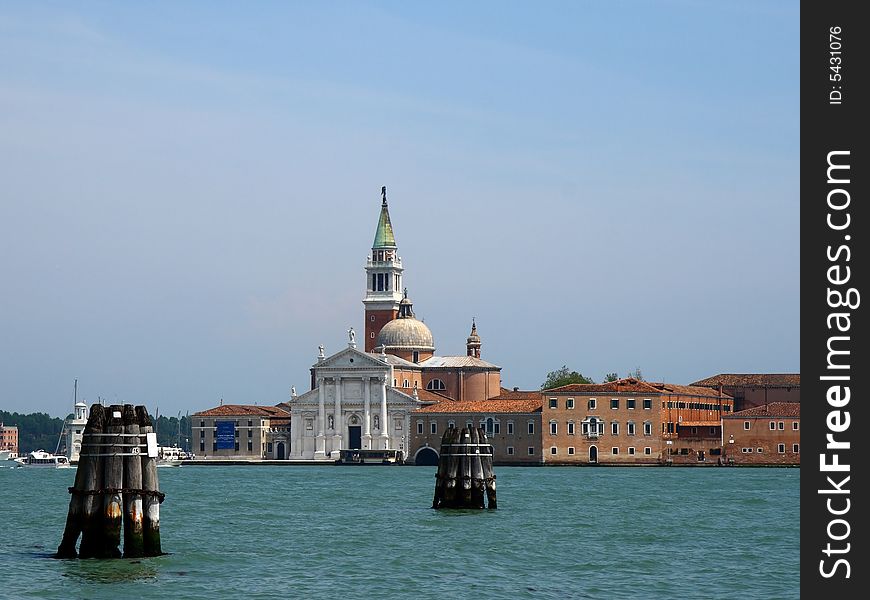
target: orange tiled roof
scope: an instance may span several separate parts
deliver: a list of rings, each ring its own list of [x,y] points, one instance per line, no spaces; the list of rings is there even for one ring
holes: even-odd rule
[[[490,399],[510,400],[511,399],[536,399],[540,400],[542,394],[541,390],[523,391],[525,390],[513,390],[502,387],[498,396]]]
[[[691,384],[694,386],[749,386],[772,387],[800,387],[800,373],[795,374],[720,374],[697,381]]]
[[[426,402],[441,402],[443,401],[452,402],[453,400],[447,396],[433,391],[417,388],[417,396],[419,400]],[[396,389],[404,392],[404,388],[396,388]],[[413,391],[411,392],[405,392],[413,396]]]
[[[648,383],[632,378],[626,378],[615,381],[598,384],[570,384],[542,391],[545,393],[566,393],[589,394],[614,393],[657,394],[661,394],[661,390],[657,389]]]
[[[241,405],[237,404],[223,404],[223,405],[195,413],[191,416],[252,416],[275,417],[289,417],[290,413],[278,406]]]
[[[708,387],[696,386],[692,385],[690,386],[666,383],[651,383],[652,386],[667,393],[690,396],[712,397],[717,398],[730,399],[731,397],[725,393],[719,394],[718,390]]]
[[[541,412],[542,403],[539,394],[537,399],[515,400],[506,400],[496,399],[472,401],[455,401],[443,402],[419,409],[414,413],[471,413],[475,414],[488,413],[524,413]]]
[[[754,407],[739,411],[723,417],[724,418],[767,417],[800,417],[800,404],[795,402],[794,403],[784,402],[774,402],[766,405]]]

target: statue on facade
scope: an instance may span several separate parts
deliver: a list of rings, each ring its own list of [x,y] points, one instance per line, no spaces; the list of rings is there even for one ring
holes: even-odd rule
[[[378,415],[374,415],[373,418],[373,427],[376,429],[380,429],[379,418],[379,416]]]
[[[331,415],[329,415],[328,418],[328,429],[333,429],[334,427],[334,417]]]
[[[354,343],[355,345],[355,332],[352,326],[347,332],[349,337],[349,344],[353,345]]]
[[[318,346],[319,350],[319,358],[325,358],[324,350],[325,350],[323,345],[322,344]]]
[[[297,392],[295,386],[291,386],[291,397],[295,397],[297,396]]]

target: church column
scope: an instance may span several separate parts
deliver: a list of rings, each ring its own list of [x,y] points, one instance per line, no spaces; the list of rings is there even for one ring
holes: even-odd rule
[[[323,377],[318,377],[317,382],[319,407],[317,435],[316,442],[316,449],[314,458],[325,458],[325,423],[326,419],[325,410],[325,385]]]
[[[371,440],[371,407],[370,403],[371,387],[371,378],[367,376],[364,380],[364,432],[362,445],[363,449],[372,449]]]
[[[381,390],[381,413],[380,417],[381,449],[388,449],[389,447],[388,425],[387,418],[387,377],[380,378]]]
[[[341,395],[342,378],[338,376],[334,377],[335,397],[334,420],[334,432],[332,446],[332,450],[337,454],[333,457],[338,459],[338,451],[342,448],[343,424],[341,402]]]

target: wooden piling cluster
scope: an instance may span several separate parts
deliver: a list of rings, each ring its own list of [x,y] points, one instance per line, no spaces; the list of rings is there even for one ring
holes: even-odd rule
[[[447,429],[442,437],[433,504],[433,509],[458,508],[497,509],[495,476],[492,467],[493,448],[488,442],[485,430],[478,428]]]
[[[159,506],[165,496],[160,491],[157,477],[156,440],[151,419],[144,406],[114,405],[108,407],[93,404],[84,432],[74,486],[68,489],[71,496],[65,529],[56,558],[121,558],[120,548],[123,529],[123,557],[130,558],[160,555]],[[76,546],[80,534],[82,539],[77,553]]]

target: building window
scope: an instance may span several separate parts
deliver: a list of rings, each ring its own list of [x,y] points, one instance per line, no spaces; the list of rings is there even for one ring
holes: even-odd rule
[[[611,425],[611,434],[614,435],[618,435],[619,433],[619,426],[618,422],[614,421]]]
[[[743,425],[743,429],[746,430],[750,430],[750,421],[744,421]]]
[[[785,422],[781,421],[779,422],[778,423],[778,429],[780,430],[784,430],[784,423]]]
[[[217,440],[213,441],[213,452],[216,452],[217,450]]]
[[[778,452],[781,453],[785,453],[785,445],[784,443],[780,443],[779,445],[778,443]]]
[[[651,455],[651,447],[645,447],[644,450],[644,454],[647,455]]]
[[[419,361],[419,351],[413,351],[412,356],[412,360],[414,363],[418,363]]]
[[[371,332],[370,334],[370,338],[373,339],[375,338],[375,336],[374,332]]]
[[[437,434],[437,422],[431,422],[430,425],[430,433],[433,434]]]
[[[447,389],[443,381],[439,379],[433,379],[428,382],[426,389],[432,391],[442,391]]]
[[[253,430],[251,429],[250,428],[247,432],[247,436],[248,438],[252,438],[253,436]]]
[[[398,380],[396,379],[398,378],[394,378],[393,381],[393,387],[397,387]]]
[[[507,449],[507,454],[510,455],[514,455],[514,447],[510,446],[508,446]]]
[[[205,438],[205,432],[204,430],[200,430],[200,438],[203,439]]]
[[[776,429],[776,425],[774,421],[770,421],[769,424],[769,429],[773,431],[774,430]]]
[[[612,455],[618,455],[619,453],[619,448],[617,447],[612,447],[611,451]]]
[[[628,454],[632,456],[635,455],[635,448],[633,447],[629,447],[628,450]]]
[[[763,449],[762,447],[758,447],[757,449],[757,453],[763,453]],[[784,453],[784,449],[783,447],[783,451]]]
[[[588,410],[592,410],[596,409],[597,405],[597,403],[596,398],[589,398],[588,401]]]
[[[652,424],[649,420],[644,422],[644,427],[643,431],[645,436],[649,436],[652,435]]]
[[[534,423],[533,421],[529,421],[528,424],[528,433],[529,435],[533,435],[535,430]]]
[[[418,421],[417,424],[417,434],[422,436],[423,432],[424,425],[422,421]]]
[[[200,422],[200,428],[205,427],[205,422],[206,421],[202,420]]]
[[[495,420],[493,428],[494,426],[493,433],[495,434],[499,434],[500,432],[500,422]]]
[[[252,439],[249,439],[247,442],[247,448],[248,452],[252,452],[253,448],[253,443]]]
[[[205,444],[204,440],[201,440],[200,443],[200,452],[205,452]]]
[[[373,322],[375,321],[375,316],[373,315],[370,316],[370,321]]]
[[[551,455],[557,455],[558,452],[557,447],[554,446],[550,448],[550,451]]]
[[[448,429],[455,429],[455,421],[451,420],[449,421],[448,422]]]
[[[710,427],[709,430],[710,435],[715,435],[716,433],[716,427]]]
[[[630,410],[634,410],[636,406],[636,399],[632,398],[628,398],[630,399],[627,399],[627,408]]]
[[[793,444],[792,451],[794,453],[799,453],[799,444],[795,444],[797,443]]]
[[[557,422],[555,421],[550,421],[550,434],[553,435],[557,435]]]
[[[268,442],[267,445],[267,451],[268,453],[272,453],[273,451],[273,444],[272,442]]]
[[[247,425],[248,427],[252,427],[253,425],[253,420],[248,420]]]
[[[630,421],[628,422],[627,423],[627,434],[632,436],[636,434],[635,427],[635,423]]]
[[[495,424],[494,419],[490,417],[486,419],[485,426],[485,430],[488,435],[491,435],[495,433]]]
[[[236,441],[234,447],[234,449],[237,453],[239,450],[239,443],[240,442]]]
[[[507,426],[507,431],[508,435],[513,435],[514,433],[514,422],[512,421],[508,421]]]
[[[613,398],[610,403],[611,409],[618,409],[619,407],[619,399],[615,398]]]
[[[575,425],[573,421],[569,421],[567,424],[567,431],[568,435],[574,435],[575,433]]]
[[[557,407],[557,402],[558,402],[557,398],[550,398],[549,401],[549,408],[552,409],[556,409]]]
[[[473,429],[473,423],[470,421],[469,420],[466,424],[466,428],[470,430]]]
[[[534,447],[528,447],[527,451],[528,455],[534,455]]]
[[[568,455],[574,455],[575,453],[575,448],[573,447],[568,447]]]
[[[792,424],[793,431],[794,430],[799,430],[799,423],[798,421],[794,421]]]
[[[651,399],[644,399],[643,402],[643,409],[648,410],[652,409],[651,408]]]
[[[410,383],[408,379],[404,379],[403,382],[403,388],[408,388],[410,387]]]
[[[567,399],[566,400],[566,409],[574,409],[574,398],[569,398]]]

